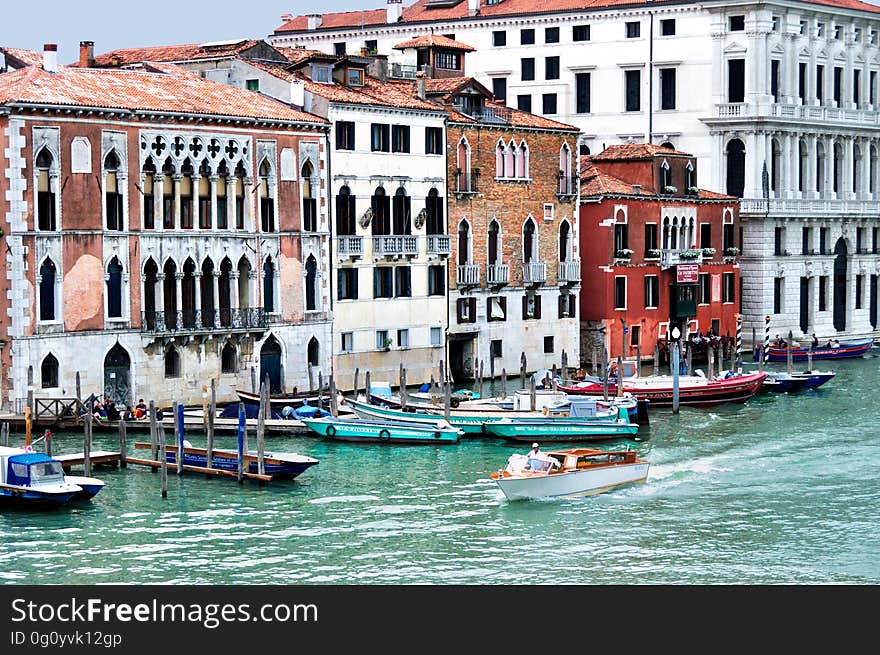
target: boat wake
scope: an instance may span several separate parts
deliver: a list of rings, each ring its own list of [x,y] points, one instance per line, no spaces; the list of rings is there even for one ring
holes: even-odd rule
[[[379,500],[379,496],[369,495],[356,495],[354,496],[336,496],[313,499],[308,502],[311,504],[348,503],[353,502],[369,502]]]

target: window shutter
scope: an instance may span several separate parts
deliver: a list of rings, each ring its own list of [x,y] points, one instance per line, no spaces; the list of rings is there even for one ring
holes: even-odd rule
[[[529,319],[528,310],[528,295],[523,295],[522,298],[522,316],[523,320]]]
[[[534,319],[541,319],[541,296],[536,294],[535,299],[535,312]]]

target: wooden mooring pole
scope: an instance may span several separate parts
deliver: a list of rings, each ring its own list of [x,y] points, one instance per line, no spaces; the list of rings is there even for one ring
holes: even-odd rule
[[[149,425],[151,449],[151,458],[153,461],[157,461],[159,453],[157,417],[155,403],[152,399],[149,403]],[[156,473],[156,468],[152,467],[152,472]]]
[[[365,404],[371,404],[371,398],[370,394],[371,390],[371,373],[368,369],[365,374]]]
[[[478,387],[477,391],[480,398],[483,399],[483,392],[484,370],[484,364],[483,360],[480,360],[479,369]]]
[[[447,381],[444,384],[444,416],[447,423],[450,419],[451,397],[451,382]]]
[[[238,454],[237,463],[237,480],[239,484],[243,484],[243,474],[244,456],[245,452],[246,416],[244,405],[241,401],[239,404],[239,419],[237,435],[237,450]]]
[[[166,438],[164,428],[164,424],[157,424],[160,463],[161,497],[167,498],[168,475],[167,449]]]
[[[211,381],[211,396],[206,433],[206,468],[212,468],[213,464],[214,436],[215,420],[217,410],[216,405],[216,382],[213,378]]]
[[[526,387],[526,377],[527,359],[524,351],[521,352],[520,367],[520,387],[523,391]]]
[[[261,386],[260,393],[260,405],[257,426],[257,446],[258,474],[265,475],[265,470],[264,449],[265,443],[264,439],[265,429],[265,410],[269,403],[269,385],[264,382]]]
[[[182,404],[174,402],[173,407],[175,431],[175,436],[178,450],[176,466],[178,476],[183,475],[184,443],[184,409]]]
[[[507,381],[506,368],[502,368],[501,375],[501,389],[502,399],[506,399],[507,395]]]
[[[405,411],[407,403],[407,387],[406,389],[407,378],[406,369],[401,362],[399,372],[399,393],[401,409]]]
[[[354,385],[353,392],[353,396],[356,402],[358,398],[359,376],[360,370],[356,367],[354,374],[353,387]]]
[[[84,477],[91,477],[91,461],[90,457],[92,438],[92,416],[91,411],[89,411],[84,422],[84,442],[83,457]]]
[[[336,385],[335,380],[332,376],[329,381],[330,391],[329,389],[330,396],[330,410],[331,414],[334,418],[338,417],[338,402]]]
[[[120,468],[127,468],[127,427],[124,418],[119,423],[119,440],[120,462]]]
[[[529,393],[530,403],[530,411],[536,411],[536,383],[533,377],[530,381]]]

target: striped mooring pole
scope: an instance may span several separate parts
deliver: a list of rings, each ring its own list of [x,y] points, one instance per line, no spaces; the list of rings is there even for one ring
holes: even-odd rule
[[[760,362],[762,371],[763,371],[763,367],[769,360],[769,355],[768,351],[770,342],[770,322],[771,318],[770,315],[765,315],[765,331],[764,340],[762,348],[762,354]]]
[[[736,365],[738,373],[742,373],[742,326],[743,320],[741,314],[737,315],[736,328],[736,341],[735,345],[736,351]]]

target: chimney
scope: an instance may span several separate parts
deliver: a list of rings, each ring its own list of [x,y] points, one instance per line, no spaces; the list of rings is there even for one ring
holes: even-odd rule
[[[480,8],[480,0],[468,0],[468,16],[472,17],[479,14]]]
[[[43,69],[48,72],[52,73],[56,73],[58,68],[58,62],[57,51],[58,47],[57,44],[44,44],[43,63]]]
[[[417,87],[417,94],[420,100],[426,100],[426,80],[424,71],[419,71],[416,73]]]
[[[633,195],[640,195],[641,193],[641,188],[642,188],[640,184],[634,184],[633,183],[632,188]]]
[[[94,57],[94,41],[80,41],[79,67],[93,67],[95,62]]]
[[[289,22],[290,21],[294,19],[293,15],[289,13],[286,13],[281,15],[281,20],[285,23]]]
[[[300,108],[303,108],[305,103],[305,92],[304,81],[297,79],[295,79],[290,82],[290,103]]]
[[[399,22],[402,17],[402,0],[387,0],[386,20],[388,24],[393,24]]]
[[[309,31],[313,31],[320,27],[323,19],[321,14],[308,14],[307,17],[307,28]]]

